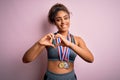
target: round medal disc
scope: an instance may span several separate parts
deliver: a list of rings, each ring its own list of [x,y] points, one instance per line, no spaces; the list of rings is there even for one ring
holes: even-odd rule
[[[64,62],[60,62],[58,66],[60,68],[64,68]]]
[[[70,64],[68,62],[64,62],[64,68],[69,68]]]

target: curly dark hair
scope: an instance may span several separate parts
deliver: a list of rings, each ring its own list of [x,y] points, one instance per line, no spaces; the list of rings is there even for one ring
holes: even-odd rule
[[[62,11],[60,10],[67,12],[69,16],[70,14],[70,13],[67,8],[67,7],[62,4],[58,3],[54,4],[56,5],[53,5],[49,11],[48,16],[48,20],[51,24],[55,24],[55,19],[54,19],[58,11]]]

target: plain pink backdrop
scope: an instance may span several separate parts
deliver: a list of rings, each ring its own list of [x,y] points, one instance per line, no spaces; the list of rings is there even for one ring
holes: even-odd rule
[[[77,57],[75,61],[75,71],[78,78],[78,80],[120,80],[120,26],[120,0],[0,0],[0,80],[40,80],[42,76],[43,76],[46,69],[46,65],[47,60],[46,56],[46,50],[44,50],[42,54],[34,61],[30,63],[26,64],[22,63],[22,58],[26,50],[30,48],[34,43],[47,33],[51,32],[55,32],[57,30],[55,26],[50,25],[47,20],[47,15],[48,11],[52,5],[58,2],[58,3],[62,3],[68,7],[68,8],[71,12],[71,23],[70,32],[74,34],[82,37],[86,43],[88,47],[93,53],[95,59],[94,63],[88,63],[82,60],[81,58]]]

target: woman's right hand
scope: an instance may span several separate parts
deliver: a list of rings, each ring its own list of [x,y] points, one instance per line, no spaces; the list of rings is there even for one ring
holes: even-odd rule
[[[56,47],[52,44],[52,40],[54,39],[54,34],[52,33],[50,33],[46,35],[39,40],[39,43],[44,46],[49,46]]]

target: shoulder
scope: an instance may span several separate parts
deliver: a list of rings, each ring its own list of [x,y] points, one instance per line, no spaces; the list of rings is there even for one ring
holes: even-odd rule
[[[79,36],[74,36],[74,39],[76,43],[77,44],[83,39]]]
[[[78,46],[86,45],[85,44],[85,43],[83,39],[81,38],[83,37],[78,36],[74,36],[75,41]]]

